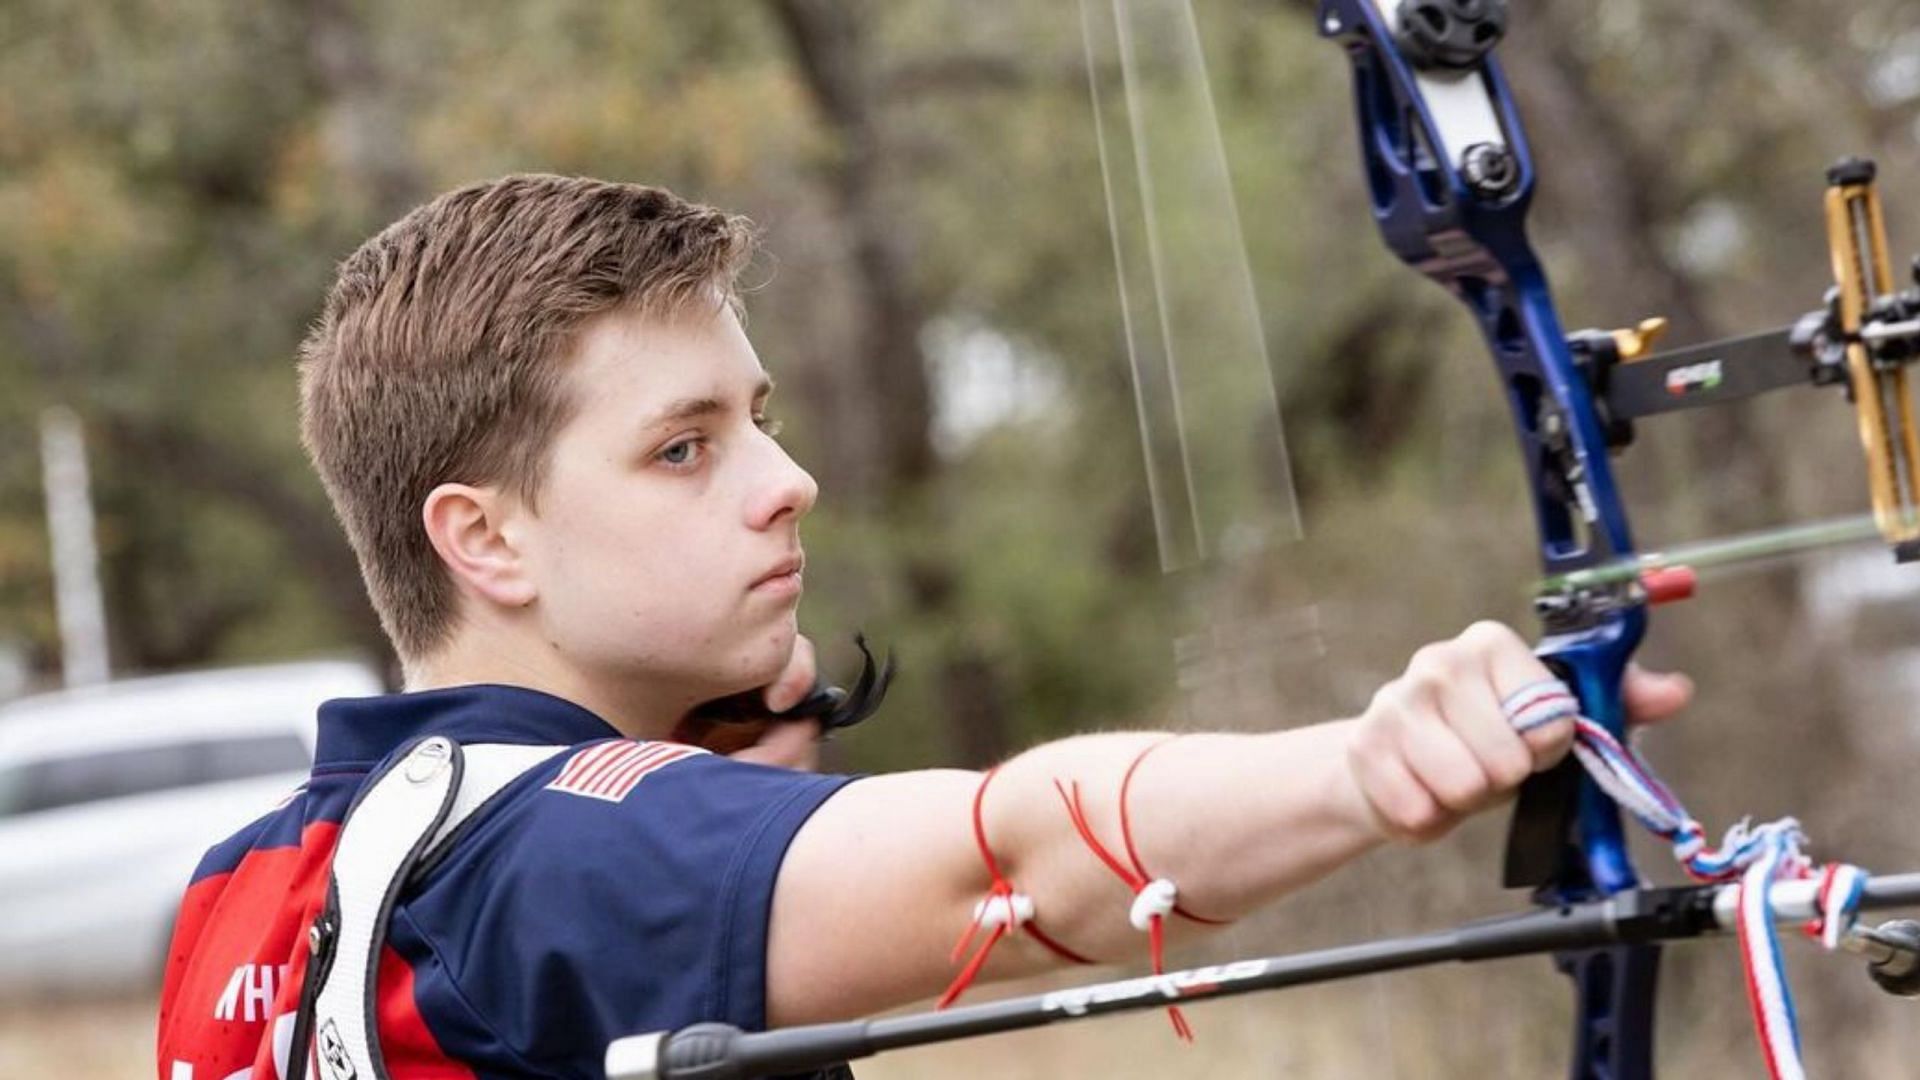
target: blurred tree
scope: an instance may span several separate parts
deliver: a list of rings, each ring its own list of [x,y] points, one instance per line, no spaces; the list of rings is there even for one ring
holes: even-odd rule
[[[70,403],[90,425],[116,655],[130,671],[344,650],[386,654],[352,561],[297,447],[292,352],[340,257],[411,204],[454,185],[524,169],[660,183],[759,220],[768,254],[752,274],[751,332],[781,386],[795,452],[826,488],[810,528],[808,627],[829,646],[856,625],[899,647],[907,673],[881,725],[835,745],[850,768],[984,761],[1050,733],[1162,719],[1175,697],[1171,627],[1190,614],[1158,569],[1089,107],[1086,53],[1074,5],[770,1],[760,4],[311,0],[127,0],[110,6],[12,0],[0,28],[0,638],[24,643],[43,678],[58,669],[33,430],[42,404]],[[1532,540],[1509,422],[1468,319],[1379,248],[1357,177],[1346,64],[1315,32],[1307,0],[1196,0],[1309,537],[1285,556],[1317,597],[1333,708],[1356,710],[1416,645],[1487,614],[1524,622]],[[1830,4],[1543,0],[1518,8],[1505,56],[1543,168],[1534,235],[1575,325],[1623,325],[1655,312],[1675,318],[1673,342],[1785,323],[1818,303],[1829,276],[1818,208],[1823,166],[1847,152],[1880,158],[1896,248],[1920,248],[1920,204],[1898,178],[1920,176],[1920,26],[1901,0]],[[1698,720],[1661,736],[1678,782],[1714,814],[1802,807],[1814,793],[1867,844],[1899,850],[1858,777],[1900,778],[1867,754],[1833,694],[1854,659],[1795,640],[1797,580],[1788,572],[1661,616],[1650,652],[1691,668],[1707,689]],[[1857,445],[1837,398],[1781,398],[1733,414],[1646,423],[1626,463],[1643,544],[1862,507]],[[1379,890],[1387,926],[1431,921],[1483,906],[1498,822],[1420,858],[1422,889]],[[1684,1032],[1708,1072],[1745,1047],[1744,1030],[1705,1004]],[[1531,1075],[1557,1066],[1557,1045],[1522,1062],[1450,1040],[1449,1065]],[[1800,725],[1737,762],[1711,751],[1754,717]],[[1470,995],[1437,995],[1416,1010],[1444,1035],[1476,1023]],[[1266,594],[1216,590],[1236,616]],[[1432,1071],[1408,1039],[1406,1076]]]

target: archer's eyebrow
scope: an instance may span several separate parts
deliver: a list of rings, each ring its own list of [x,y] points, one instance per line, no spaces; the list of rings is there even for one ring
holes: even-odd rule
[[[718,398],[705,396],[678,399],[670,403],[657,413],[645,426],[651,428],[725,412],[727,404]],[[771,379],[763,376],[756,384],[750,400],[756,404],[765,401],[774,389],[775,385]]]

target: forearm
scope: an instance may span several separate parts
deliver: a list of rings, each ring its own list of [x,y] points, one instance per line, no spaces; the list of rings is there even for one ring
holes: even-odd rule
[[[1416,843],[1434,840],[1469,815],[1510,795],[1530,775],[1562,758],[1574,732],[1568,719],[1516,731],[1504,705],[1511,695],[1551,677],[1523,639],[1496,624],[1477,624],[1456,639],[1421,649],[1402,676],[1380,688],[1360,718],[1271,734],[1115,734],[1078,737],[1038,747],[1013,759],[991,776],[951,770],[898,774],[853,784],[820,809],[790,847],[776,894],[769,998],[783,1022],[850,1016],[933,992],[952,979],[951,937],[992,908],[977,908],[990,879],[968,809],[978,801],[992,858],[1014,889],[1032,899],[1035,934],[1013,934],[1011,948],[994,950],[982,977],[1014,976],[1060,962],[1044,946],[1051,940],[1084,957],[1138,962],[1143,938],[1129,922],[1134,890],[1121,876],[1138,879],[1121,826],[1121,788],[1136,761],[1126,800],[1132,840],[1145,876],[1174,882],[1182,910],[1209,920],[1230,920],[1334,870],[1389,839]],[[1114,871],[1083,840],[1056,784],[1077,791],[1089,830],[1122,869]],[[1668,706],[1684,701],[1685,686],[1672,686]],[[1203,925],[1174,915],[1173,931]],[[837,993],[822,1000],[817,988],[832,984]]]
[[[1216,920],[1232,920],[1347,863],[1384,841],[1354,780],[1347,754],[1354,721],[1339,721],[1266,735],[1136,733],[1082,736],[1040,746],[1008,762],[994,778],[983,808],[994,852],[1020,889],[1035,898],[1042,923],[1080,951],[1102,958],[1129,958],[1139,949],[1140,935],[1128,924],[1129,890],[1078,835],[1055,782],[1070,788],[1077,783],[1088,823],[1102,844],[1123,862],[1129,862],[1120,821],[1121,780],[1142,751],[1152,750],[1136,769],[1126,799],[1133,845],[1149,875],[1175,882],[1182,909]]]

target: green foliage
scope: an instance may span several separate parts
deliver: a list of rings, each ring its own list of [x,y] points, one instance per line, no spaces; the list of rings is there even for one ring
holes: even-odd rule
[[[1075,729],[1159,722],[1175,709],[1174,639],[1211,614],[1159,571],[1090,106],[1079,10],[1074,4],[854,3],[875,160],[865,189],[842,183],[859,150],[832,121],[771,4],[551,1],[534,4],[12,0],[0,31],[0,644],[22,644],[44,677],[58,667],[35,431],[42,406],[68,404],[88,423],[116,660],[129,670],[383,648],[348,555],[297,446],[292,352],[340,257],[407,207],[453,185],[523,169],[655,182],[755,217],[768,242],[749,300],[753,338],[777,379],[795,453],[826,482],[808,533],[806,620],[834,674],[849,671],[856,627],[903,660],[894,706],[839,745],[840,764],[870,769],[965,760],[970,715],[997,716],[1002,750]],[[1205,0],[1195,4],[1308,538],[1269,554],[1324,634],[1322,683],[1314,708],[1266,709],[1280,723],[1358,709],[1415,647],[1483,616],[1523,621],[1533,544],[1508,416],[1473,330],[1452,299],[1416,281],[1377,244],[1357,170],[1346,63],[1314,33],[1306,4]],[[1880,158],[1896,249],[1920,248],[1920,96],[1911,5],[1890,0],[1829,4],[1546,1],[1519,5],[1506,59],[1543,167],[1534,234],[1573,325],[1625,325],[1660,312],[1691,338],[1782,324],[1817,303],[1828,276],[1818,210],[1821,168],[1845,152]],[[1758,406],[1730,429],[1647,423],[1629,461],[1643,543],[1861,506],[1857,446],[1838,404]],[[940,327],[979,328],[1006,345],[1028,387],[1003,417],[942,445],[931,478],[886,495],[869,436],[889,413],[859,353],[876,283],[859,275],[854,219],[884,221],[933,371],[969,361],[940,353]],[[1770,579],[1718,609],[1664,614],[1651,646],[1721,695],[1697,730],[1767,718],[1832,718],[1841,660],[1795,645],[1791,579]],[[1486,877],[1494,839],[1470,835],[1471,872],[1437,854],[1419,888],[1380,888],[1389,925],[1421,923]],[[1541,1075],[1561,1051],[1542,1042],[1491,1068],[1444,1021],[1465,1002],[1420,1003],[1439,1043],[1484,1074]],[[1183,205],[1168,216],[1182,230],[1216,229],[1222,207]],[[1821,725],[1827,770],[1870,769]],[[1708,780],[1759,788],[1759,773],[1735,762]],[[1883,817],[1864,781],[1851,819]],[[1786,738],[1778,752],[1809,755],[1814,741]]]
[[[117,645],[129,667],[212,662],[271,654],[379,648],[350,567],[295,442],[291,353],[338,257],[405,206],[451,185],[512,170],[578,172],[657,182],[757,217],[769,243],[750,301],[755,339],[778,377],[796,452],[829,483],[809,536],[815,570],[808,625],[829,644],[857,625],[896,642],[906,661],[900,741],[870,752],[889,763],[946,759],[954,747],[939,718],[944,661],[962,653],[985,660],[1016,744],[1068,729],[1156,716],[1171,695],[1175,590],[1158,575],[1093,131],[1079,11],[1070,5],[915,4],[858,6],[880,162],[871,196],[906,254],[905,283],[929,324],[983,327],[1008,342],[1045,395],[949,448],[928,485],[895,503],[869,497],[860,436],[888,406],[848,387],[864,294],[849,252],[847,205],[832,180],[848,156],[769,6],[562,2],[531,5],[133,3],[77,8],[41,0],[12,4],[0,64],[0,638],[26,643],[44,667],[55,655],[32,426],[42,404],[72,403],[90,423]],[[1666,266],[1704,319],[1731,326],[1798,313],[1821,280],[1810,176],[1843,143],[1912,173],[1911,100],[1865,90],[1900,26],[1895,6],[1859,0],[1846,34],[1816,35],[1791,5],[1743,19],[1744,38],[1692,6],[1543,4],[1512,49],[1543,162],[1541,245],[1576,317],[1621,324],[1662,303],[1621,266]],[[1197,8],[1309,541],[1292,560],[1315,569],[1317,595],[1352,600],[1404,570],[1318,540],[1374,507],[1409,531],[1442,532],[1454,516],[1506,521],[1517,509],[1511,434],[1471,329],[1449,298],[1415,284],[1374,242],[1354,167],[1346,68],[1298,11],[1224,0]],[[1578,183],[1610,156],[1636,168],[1635,200],[1603,207]],[[1732,253],[1700,273],[1702,220],[1733,220]],[[1701,461],[1653,433],[1646,454],[1698,475]],[[1431,635],[1474,612],[1449,606],[1405,623]],[[1180,206],[1174,227],[1200,230],[1220,208]],[[1895,232],[1913,236],[1914,208],[1892,199]],[[1702,87],[1676,73],[1710,63],[1723,77]],[[1499,570],[1524,574],[1525,550],[1509,550]]]

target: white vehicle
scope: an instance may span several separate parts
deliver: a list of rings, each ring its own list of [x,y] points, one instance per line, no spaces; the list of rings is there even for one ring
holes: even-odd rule
[[[379,694],[384,688],[370,667],[348,662],[311,662],[142,678],[24,698],[0,707],[0,996],[155,989],[179,901],[193,869],[208,847],[276,805],[304,780],[312,758],[316,708],[324,699]]]

